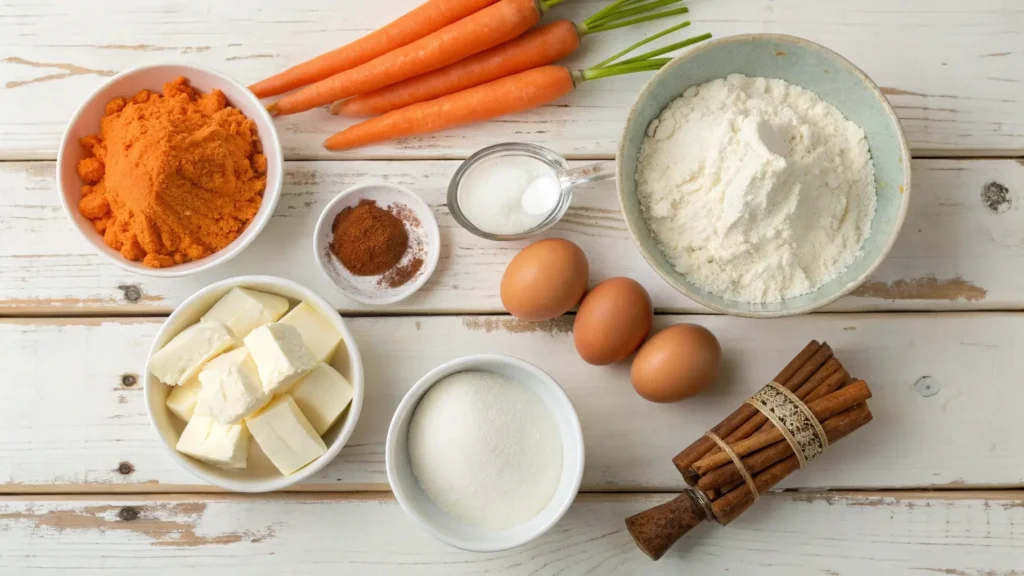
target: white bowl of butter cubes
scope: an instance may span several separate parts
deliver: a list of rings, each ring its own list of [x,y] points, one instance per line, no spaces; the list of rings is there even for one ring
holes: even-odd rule
[[[316,474],[340,452],[356,426],[364,396],[363,368],[355,340],[338,313],[320,296],[293,281],[267,276],[245,276],[222,281],[204,288],[182,303],[169,317],[156,336],[148,358],[144,382],[148,414],[166,448],[174,458],[197,477],[220,487],[237,492],[264,492],[283,489]]]

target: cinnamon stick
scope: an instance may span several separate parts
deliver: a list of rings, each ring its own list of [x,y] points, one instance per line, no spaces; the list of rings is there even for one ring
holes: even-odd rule
[[[831,394],[837,390],[858,380],[855,378],[851,378],[845,369],[841,369],[830,377],[817,388],[814,390],[803,399],[806,405],[821,398]]]
[[[849,375],[846,370],[840,366],[839,371],[832,374],[822,382],[803,395],[798,391],[797,396],[803,399],[804,403],[806,404],[836,390],[841,387],[850,380]],[[770,430],[774,428],[774,424],[768,421],[758,431],[758,433]]]
[[[804,395],[810,394],[811,388],[804,386],[832,356],[832,350],[826,342],[820,348],[812,357],[795,375],[785,382],[779,382],[786,388],[794,393],[804,388]],[[729,444],[747,438],[762,427],[769,420],[755,408],[751,407],[754,413],[749,420],[724,439]]]
[[[759,472],[794,453],[792,446],[785,440],[781,440],[741,459],[741,463],[751,475]],[[849,432],[853,427],[861,425],[857,421],[858,414],[844,411],[864,401],[871,396],[868,390],[867,393],[857,395],[858,401],[850,403],[837,414],[825,420],[821,425],[830,444]],[[726,465],[712,471],[701,478],[697,485],[701,490],[715,490],[744,478],[735,463],[731,462]],[[862,387],[867,390],[866,384]]]
[[[719,498],[724,495],[728,493],[745,482],[742,479],[741,481],[729,484],[715,491],[716,493],[716,498]],[[712,498],[712,503],[714,500]]]
[[[744,483],[712,502],[712,510],[717,520],[724,525],[732,521],[750,506],[755,500],[748,486]],[[754,483],[759,493],[765,493],[790,474],[799,468],[798,458],[794,455],[771,466],[754,477]],[[872,415],[866,403],[861,403],[841,414],[847,415],[848,431],[838,435],[832,442],[836,442],[872,420]]]
[[[695,462],[717,447],[716,443],[706,436],[702,436],[674,457],[673,461],[679,471],[685,475],[685,471]],[[747,404],[743,404],[710,431],[723,438],[727,437],[749,420],[751,416],[758,413],[755,408]],[[773,380],[777,382],[785,382],[796,375],[803,367],[820,350],[821,346],[816,340],[811,340],[797,356],[793,358]]]
[[[861,380],[856,380],[852,384],[807,404],[809,410],[819,422],[824,422],[843,411],[870,398],[872,393],[865,382]],[[749,438],[729,445],[737,455],[742,457],[783,440],[784,434],[771,425],[767,430],[759,431]],[[707,456],[694,463],[691,469],[692,473],[703,476],[715,470],[732,462],[731,458],[723,452],[718,452]]]
[[[801,398],[805,398],[811,393],[816,390],[825,382],[838,371],[842,371],[843,367],[839,360],[833,356],[827,360],[817,372],[795,391],[794,394]]]

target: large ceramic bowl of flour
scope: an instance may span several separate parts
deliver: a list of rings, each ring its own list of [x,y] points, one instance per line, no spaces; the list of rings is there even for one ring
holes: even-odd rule
[[[629,231],[646,260],[675,289],[707,308],[733,315],[764,318],[797,315],[818,309],[853,291],[877,268],[894,244],[907,212],[910,190],[910,155],[899,121],[880,89],[861,71],[837,53],[801,38],[771,34],[752,34],[724,38],[698,46],[669,63],[644,86],[629,114],[617,156],[618,193]],[[732,130],[717,135],[712,111],[727,90],[744,92],[734,99],[742,103],[772,96],[789,106],[766,123],[738,114]],[[658,138],[676,132],[674,149],[657,157]],[[711,178],[720,183],[715,194],[693,189]],[[779,244],[745,245],[746,241],[768,235]],[[790,156],[791,166],[781,164],[773,152]],[[788,211],[779,207],[799,200],[799,209]],[[873,164],[873,199],[864,183],[870,179]],[[799,160],[801,154],[817,154],[812,162]],[[687,163],[696,166],[689,174],[677,166]],[[722,94],[698,94],[705,86]],[[864,131],[851,136],[849,128],[854,124]],[[810,92],[799,93],[778,80]],[[705,99],[698,107],[684,101]],[[830,197],[838,187],[846,196]],[[696,145],[684,130],[701,139]],[[835,108],[817,107],[815,99]],[[789,237],[798,239],[783,247]]]

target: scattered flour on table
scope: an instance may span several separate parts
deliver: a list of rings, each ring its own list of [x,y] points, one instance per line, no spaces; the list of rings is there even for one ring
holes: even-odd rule
[[[440,508],[457,519],[489,530],[501,530],[530,520],[545,508],[551,500],[560,481],[562,470],[562,450],[561,435],[553,413],[541,397],[524,384],[495,373],[479,371],[467,371],[451,375],[432,386],[420,401],[411,418],[408,435],[408,451],[413,472],[424,491]]]
[[[732,75],[687,90],[652,121],[643,142],[636,177],[644,218],[669,262],[697,286],[727,299],[758,303],[775,302],[809,293],[843,272],[859,254],[869,233],[876,206],[874,169],[864,131],[814,93],[781,80]]]

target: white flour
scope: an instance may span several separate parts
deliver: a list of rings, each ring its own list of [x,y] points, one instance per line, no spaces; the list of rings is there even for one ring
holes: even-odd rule
[[[732,75],[688,90],[671,104],[650,125],[642,147],[636,177],[644,217],[667,259],[700,288],[728,299],[758,303],[775,302],[813,291],[845,270],[859,254],[870,229],[876,206],[874,169],[863,130],[814,93],[781,80]]]
[[[411,419],[408,437],[408,449],[413,472],[425,492],[438,506],[456,519],[490,530],[501,530],[530,520],[548,505],[560,481],[562,469],[562,445],[558,425],[550,409],[537,394],[521,383],[491,372],[469,371],[449,376],[431,387],[418,404]]]

